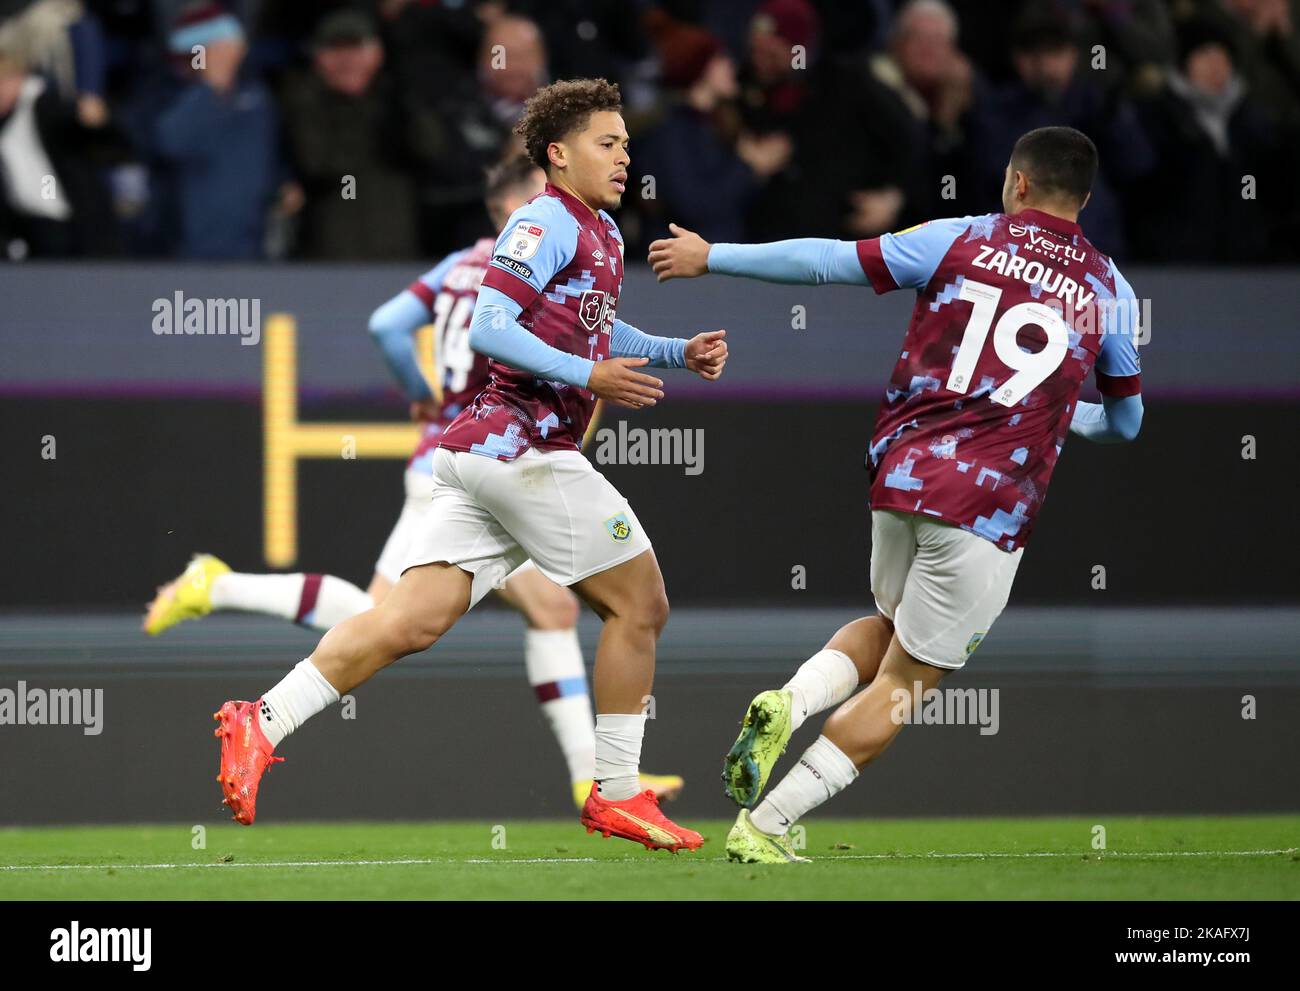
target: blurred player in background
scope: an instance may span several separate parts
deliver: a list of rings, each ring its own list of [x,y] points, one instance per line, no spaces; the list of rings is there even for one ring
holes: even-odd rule
[[[452,254],[374,312],[369,328],[410,402],[411,417],[422,424],[422,438],[406,466],[404,507],[380,555],[368,592],[333,574],[239,574],[211,554],[196,555],[182,575],[160,589],[145,618],[144,630],[154,636],[184,620],[198,618],[215,611],[245,611],[275,616],[323,631],[382,602],[400,576],[409,541],[432,506],[434,452],[443,431],[489,382],[488,359],[469,348],[469,328],[480,285],[492,256],[493,239],[487,238]],[[594,721],[576,626],[579,607],[576,597],[525,563],[510,576],[497,593],[526,619],[525,663],[528,679],[567,762],[575,802],[581,808],[592,786],[595,748]],[[521,155],[490,170],[486,183],[486,207],[498,230],[513,212],[543,191],[546,176],[530,159]],[[436,337],[434,351],[442,396],[436,398],[420,367],[414,344],[416,331],[432,321]],[[640,783],[661,798],[675,798],[683,786],[681,777],[643,774]]]
[[[548,174],[545,191],[512,213],[497,240],[473,310],[469,345],[492,358],[488,386],[439,434],[432,456],[433,504],[410,541],[400,578],[381,604],[330,629],[314,653],[256,702],[226,702],[218,712],[224,799],[241,823],[252,824],[261,774],[276,760],[271,752],[288,734],[393,661],[431,646],[474,604],[530,558],[543,575],[576,591],[604,621],[596,658],[595,779],[580,816],[587,828],[664,849],[698,848],[703,838],[665,818],[653,791],[640,787],[639,765],[657,638],[667,618],[667,598],[652,546],[627,502],[579,451],[597,399],[634,409],[656,404],[663,382],[635,369],[648,365],[688,368],[710,381],[720,376],[728,353],[720,330],[685,340],[649,336],[615,317],[623,277],[623,241],[607,210],[619,205],[627,183],[628,141],[618,88],[602,79],[557,82],[533,95],[517,127],[531,159]]]
[[[788,829],[802,816],[845,788],[888,746],[902,726],[900,700],[934,689],[949,672],[962,668],[1002,611],[1068,430],[1100,443],[1134,439],[1142,419],[1137,333],[1137,299],[1111,260],[1088,242],[1077,223],[1098,167],[1093,141],[1073,128],[1049,127],[1027,132],[1016,144],[1005,172],[1002,213],[933,221],[902,232],[856,242],[806,238],[761,245],[708,244],[688,230],[652,244],[648,257],[660,280],[720,273],[786,283],[870,285],[878,293],[908,288],[918,293],[912,319],[881,407],[867,459],[871,477],[872,538],[871,583],[878,614],[846,625],[781,688],[753,699],[723,769],[726,791],[743,808],[727,840],[728,857],[745,862],[797,862]],[[750,814],[790,736],[810,715],[839,705],[799,762]],[[1101,404],[1079,402],[1079,389],[1094,366]]]

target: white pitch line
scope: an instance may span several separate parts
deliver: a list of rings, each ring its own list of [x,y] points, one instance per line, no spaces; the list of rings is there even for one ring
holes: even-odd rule
[[[0,865],[0,871],[121,870],[281,868],[306,867],[409,866],[467,864],[514,864],[615,863],[641,862],[643,858],[576,858],[439,858],[337,861],[292,861],[130,864]],[[830,854],[817,858],[824,862],[836,860],[900,860],[1072,858],[1125,859],[1192,857],[1259,857],[1298,853],[1300,848],[1210,851],[1121,851],[1075,852],[946,852],[859,854]],[[724,861],[724,857],[692,858],[698,860]]]
[[[936,859],[978,859],[1077,858],[1085,859],[1094,856],[1100,859],[1127,858],[1216,857],[1255,857],[1297,853],[1299,848],[1285,848],[1264,850],[1200,851],[1133,851],[1031,852],[933,852],[918,854],[850,854],[828,857],[823,859],[858,860]]]

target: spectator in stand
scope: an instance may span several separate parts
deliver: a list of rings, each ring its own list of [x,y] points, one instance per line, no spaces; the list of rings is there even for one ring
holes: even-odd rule
[[[1133,226],[1144,255],[1164,261],[1201,262],[1248,262],[1295,255],[1294,243],[1278,245],[1280,253],[1270,252],[1269,233],[1295,209],[1291,178],[1278,168],[1279,140],[1265,108],[1254,100],[1236,66],[1231,33],[1221,22],[1197,17],[1178,26],[1179,60],[1162,91],[1142,105],[1142,113],[1165,167],[1144,188],[1142,222]],[[1256,198],[1243,198],[1243,178],[1253,176]]]
[[[153,151],[169,166],[176,185],[179,224],[177,252],[185,258],[248,259],[264,256],[268,214],[276,204],[282,173],[278,155],[278,116],[269,92],[254,75],[241,71],[247,48],[240,22],[216,3],[200,2],[186,7],[173,24],[167,48],[184,80],[180,90],[152,124]]]
[[[640,103],[636,69],[651,53],[641,26],[641,13],[649,4],[644,0],[511,0],[510,9],[534,22],[541,32],[554,78],[606,78],[621,85],[625,107],[634,108]]]
[[[981,209],[967,154],[968,117],[977,98],[978,81],[972,65],[958,46],[959,21],[953,10],[944,0],[912,0],[900,10],[889,38],[888,49],[869,59],[870,72],[877,84],[891,95],[896,111],[907,123],[898,140],[909,143],[913,157],[893,198],[906,198],[907,208],[899,216],[907,223],[920,222],[935,216],[959,215]],[[884,229],[877,218],[892,202],[878,195],[858,197],[855,204],[863,234]]]
[[[1133,198],[1133,185],[1151,172],[1157,162],[1150,141],[1133,107],[1121,92],[1106,89],[1078,71],[1077,36],[1068,17],[1052,8],[1029,8],[1013,27],[1011,44],[1017,80],[999,88],[979,106],[971,129],[978,182],[989,209],[997,203],[1007,159],[1018,136],[1031,129],[1053,125],[1071,126],[1092,137],[1100,153],[1100,168],[1080,223],[1089,238],[1119,260],[1126,256],[1127,238],[1118,190],[1124,190]]]
[[[11,4],[0,24],[0,46],[22,59],[31,71],[45,78],[57,97],[70,104],[78,104],[78,112],[88,127],[100,126],[108,113],[103,101],[106,69],[103,34],[98,23],[80,0],[29,0]]]
[[[1230,32],[1235,68],[1260,105],[1280,127],[1290,130],[1300,124],[1300,33],[1297,29],[1300,12],[1296,0],[1215,0],[1233,15]],[[1210,16],[1220,13],[1216,9]]]
[[[789,137],[780,132],[761,137],[740,133],[736,99],[739,93],[735,65],[716,37],[703,29],[662,16],[649,20],[660,52],[661,82],[674,96],[662,120],[635,141],[632,168],[641,180],[636,189],[646,217],[645,241],[666,235],[669,221],[695,231],[710,241],[734,242],[744,240],[746,211],[764,182],[785,167],[792,149]],[[644,195],[647,180],[653,182],[654,196]]]
[[[293,170],[306,196],[298,233],[298,255],[315,259],[364,259],[411,258],[419,253],[417,166],[437,149],[427,112],[407,106],[382,70],[385,54],[376,25],[365,13],[341,10],[320,22],[312,39],[313,68],[287,79],[282,105]]]
[[[1097,73],[1097,83],[1108,88],[1123,86],[1129,93],[1158,86],[1163,67],[1174,61],[1175,41],[1172,21],[1165,0],[1058,0],[1062,7],[1073,15],[1081,56],[1090,68],[1094,57],[1094,46],[1100,45],[1104,48],[1105,70]]]
[[[495,116],[504,124],[512,127],[521,115],[525,101],[549,81],[547,51],[541,31],[533,21],[520,16],[503,16],[490,21],[480,46],[477,70],[481,94]]]
[[[476,68],[471,72],[424,73],[414,50],[405,48],[399,73],[413,104],[431,112],[431,152],[422,185],[422,253],[444,254],[493,232],[482,204],[483,176],[488,168],[521,150],[511,132],[526,99],[550,78],[545,46],[536,24],[525,18],[502,13],[486,3],[478,8],[486,23],[477,50]]]
[[[793,148],[788,165],[769,179],[751,209],[748,240],[767,240],[795,236],[865,237],[894,227],[904,203],[902,188],[914,166],[909,124],[891,96],[852,61],[819,58],[820,23],[815,10],[807,0],[767,0],[759,6],[751,23],[749,58],[743,74],[742,103],[744,129],[758,141],[787,140]]]
[[[81,120],[76,104],[62,101],[55,86],[42,76],[30,71],[22,56],[0,49],[0,243],[9,258],[72,256],[110,251],[106,194],[95,166],[114,154],[113,132],[103,126],[89,127]]]

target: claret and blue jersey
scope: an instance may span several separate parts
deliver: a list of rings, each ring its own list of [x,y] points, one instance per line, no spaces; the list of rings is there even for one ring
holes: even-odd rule
[[[623,241],[614,220],[604,211],[594,214],[569,193],[548,184],[544,192],[513,213],[497,240],[485,239],[448,257],[374,312],[370,326],[396,378],[412,400],[430,399],[431,392],[418,365],[411,342],[414,331],[433,319],[442,392],[441,417],[426,427],[409,467],[428,472],[437,446],[509,460],[528,450],[578,450],[594,410],[595,396],[585,388],[594,363],[609,356],[646,357],[654,367],[685,367],[685,340],[647,335],[615,317],[623,270]]]
[[[1103,397],[1136,396],[1140,391],[1137,299],[1112,261],[1089,243],[1077,224],[1035,209],[1011,215],[995,214],[932,221],[906,231],[856,242],[814,240],[783,242],[781,256],[764,246],[714,245],[709,254],[709,270],[793,282],[868,282],[878,293],[911,288],[917,297],[900,355],[891,375],[867,455],[873,507],[931,516],[976,533],[1010,552],[1025,545],[1069,429],[1083,382],[1092,371]]]
[[[510,460],[529,450],[579,450],[597,399],[586,387],[594,363],[612,356],[648,357],[658,367],[683,367],[685,341],[649,336],[615,318],[623,277],[623,241],[614,220],[604,211],[595,214],[571,193],[548,183],[543,192],[513,213],[496,241],[471,325],[470,346],[491,356],[488,384],[469,407],[441,434],[440,447]]]
[[[387,363],[410,401],[428,400],[434,396],[414,350],[415,331],[431,322],[434,330],[433,350],[440,387],[440,403],[437,418],[423,424],[421,438],[408,463],[408,468],[425,473],[431,472],[432,454],[443,431],[464,408],[468,406],[488,382],[488,359],[469,348],[469,329],[481,282],[492,255],[493,240],[485,237],[470,247],[453,252],[414,281],[407,289],[378,308],[371,317],[370,329],[384,353]]]

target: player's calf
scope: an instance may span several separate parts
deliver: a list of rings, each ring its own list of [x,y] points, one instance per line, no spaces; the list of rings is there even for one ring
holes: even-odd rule
[[[936,687],[949,672],[945,669],[921,662],[910,656],[895,636],[887,652],[879,673],[868,687],[841,705],[828,719],[823,728],[823,735],[830,740],[860,768],[883,753],[897,735],[903,724],[895,718],[901,691],[909,699],[919,683],[922,692]]]

